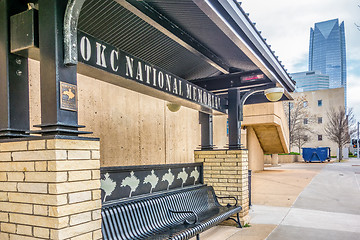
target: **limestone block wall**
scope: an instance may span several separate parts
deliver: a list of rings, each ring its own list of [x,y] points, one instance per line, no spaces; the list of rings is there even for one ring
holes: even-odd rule
[[[279,164],[283,163],[287,163],[302,162],[304,161],[302,156],[300,155],[278,155],[278,162]],[[272,164],[272,156],[270,155],[264,155],[264,163],[267,164]]]
[[[34,140],[7,142],[0,143],[0,240],[26,239],[101,239],[101,208],[100,175],[100,162],[99,141],[90,141],[55,139]]]
[[[247,148],[249,149],[248,154],[249,167],[253,172],[260,171],[264,170],[264,152],[262,148],[254,130],[253,127],[247,127],[247,134],[246,138],[247,142]]]
[[[204,183],[213,187],[218,196],[233,196],[238,198],[238,204],[242,206],[243,209],[240,215],[242,223],[248,222],[249,202],[248,179],[248,150],[213,150],[211,151],[195,151],[195,162],[203,162],[204,166]],[[224,199],[219,199],[220,204],[234,203],[234,200]]]

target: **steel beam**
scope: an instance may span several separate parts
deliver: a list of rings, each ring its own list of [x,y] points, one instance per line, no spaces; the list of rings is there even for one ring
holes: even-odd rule
[[[24,1],[16,0],[0,0],[0,66],[1,67],[0,74],[0,138],[5,138],[24,137],[29,135],[29,97],[28,74],[28,63],[27,58],[21,57],[10,53],[10,16],[26,10],[28,6],[22,2]]]
[[[246,72],[227,74],[222,75],[218,76],[199,79],[191,80],[191,82],[197,85],[210,91],[218,91],[227,90],[231,88],[249,87],[264,84],[271,83],[271,80],[264,75],[261,71],[249,71],[251,72]],[[254,77],[252,78],[247,79],[247,77]]]
[[[66,66],[64,63],[64,48],[63,44],[64,36],[63,27],[65,11],[67,6],[67,1],[59,0],[39,0],[39,30],[40,60],[40,75],[41,97],[41,125],[36,125],[36,127],[41,127],[41,131],[36,131],[36,133],[40,133],[44,136],[56,136],[60,135],[69,136],[77,136],[88,132],[79,131],[77,129],[85,126],[78,126],[78,116],[76,103],[77,101],[77,93],[76,89],[77,81],[77,66]],[[62,86],[70,86],[72,90],[68,89],[67,91],[73,93],[68,96],[76,102],[71,108],[63,107],[61,100],[64,99],[66,92],[62,90]]]
[[[229,139],[229,149],[241,149],[241,131],[240,126],[241,128],[241,123],[239,118],[240,104],[240,91],[236,89],[230,89],[228,92],[228,117]]]
[[[201,126],[201,150],[209,150],[213,149],[213,119],[212,115],[201,112],[199,112],[199,122]]]

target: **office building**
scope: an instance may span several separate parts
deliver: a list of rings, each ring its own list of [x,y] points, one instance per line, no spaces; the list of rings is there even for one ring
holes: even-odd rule
[[[345,106],[346,104],[346,54],[345,43],[344,22],[339,23],[339,19],[335,19],[322,22],[315,23],[315,27],[310,29],[309,63],[309,71],[318,71],[322,74],[329,75],[329,88],[338,88],[343,87],[345,92]]]
[[[296,81],[296,90],[297,92],[310,91],[314,91],[318,90],[327,89],[329,88],[329,76],[324,74],[322,74],[318,71],[308,71],[304,72],[300,72],[291,74],[292,78]]]
[[[296,102],[299,99],[305,99],[306,103],[304,105],[307,109],[309,115],[301,121],[304,124],[308,124],[311,128],[311,133],[308,134],[308,141],[301,147],[330,147],[331,151],[331,155],[336,155],[338,147],[337,144],[330,140],[327,136],[324,129],[329,121],[327,114],[332,108],[337,109],[344,106],[344,88],[337,88],[335,89],[328,89],[315,91],[301,92],[297,92],[292,94],[292,95]],[[292,146],[290,151],[298,152],[298,148],[296,146]]]

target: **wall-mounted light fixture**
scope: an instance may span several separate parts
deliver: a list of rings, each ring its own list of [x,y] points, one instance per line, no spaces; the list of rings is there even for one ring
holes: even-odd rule
[[[283,95],[284,91],[284,89],[279,87],[273,87],[275,88],[270,88],[265,90],[263,89],[254,89],[247,92],[242,96],[240,100],[239,119],[241,121],[243,121],[243,107],[247,99],[252,95],[256,93],[263,92],[267,99],[272,102],[275,102],[281,99]]]
[[[242,129],[241,123],[243,120],[243,111],[244,105],[247,99],[253,94],[260,93],[264,94],[267,99],[272,102],[276,102],[282,98],[284,91],[284,89],[278,87],[263,89],[269,86],[269,85],[265,86],[256,87],[249,90],[241,93],[239,89],[232,89],[228,91],[229,107],[228,106],[229,112],[229,149],[241,149],[241,133],[238,129]],[[263,96],[260,96],[261,100],[263,100]]]
[[[283,95],[284,91],[284,89],[282,88],[276,87],[274,88],[266,89],[264,92],[265,95],[268,100],[272,102],[275,102],[281,99]]]
[[[179,111],[179,110],[181,107],[181,105],[174,103],[169,102],[168,104],[167,102],[167,107],[171,112],[175,112]]]

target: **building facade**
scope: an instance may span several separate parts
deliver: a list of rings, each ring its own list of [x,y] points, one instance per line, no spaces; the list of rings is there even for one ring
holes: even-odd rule
[[[283,88],[283,101],[293,100],[290,94],[295,87],[288,74],[239,4],[233,1],[174,1],[40,0],[33,4],[20,0],[0,0],[0,108],[0,239],[106,239],[111,237],[102,236],[102,208],[111,201],[155,193],[155,187],[167,182],[167,191],[195,189],[199,183],[213,186],[217,196],[235,196],[242,207],[240,221],[247,222],[249,209],[248,172],[249,162],[258,160],[250,153],[263,146],[265,153],[275,151],[288,152],[286,133],[275,107],[263,117],[264,129],[252,122],[253,130],[250,137],[241,137],[242,105],[267,104],[263,90],[279,87]],[[243,118],[257,119],[248,112]],[[125,229],[118,224],[115,231],[120,232]],[[249,149],[244,149],[243,141],[248,142]],[[121,197],[115,193],[125,193],[129,194]],[[141,190],[146,184],[146,192]],[[274,146],[263,145],[269,142]],[[266,141],[272,135],[271,141]]]
[[[329,76],[329,88],[338,88],[343,87],[345,90],[345,106],[346,104],[346,58],[345,37],[344,22],[339,23],[339,19],[334,19],[322,22],[315,23],[315,27],[310,29],[309,61],[309,71],[318,71]]]
[[[318,71],[307,71],[303,72],[300,72],[291,74],[292,78],[296,81],[296,90],[297,92],[310,91],[314,91],[318,90],[327,89],[329,88],[329,76],[324,74],[322,74]]]
[[[337,144],[329,140],[326,135],[324,129],[326,125],[329,121],[328,119],[327,112],[332,108],[336,109],[340,107],[344,107],[344,88],[336,88],[334,89],[328,89],[315,91],[303,92],[299,92],[293,93],[294,99],[304,99],[308,103],[303,105],[308,109],[309,116],[303,120],[303,124],[309,124],[312,131],[309,135],[309,139],[302,147],[330,147],[331,151],[331,155],[337,155]],[[291,151],[297,152],[298,150],[296,146],[292,146]]]

